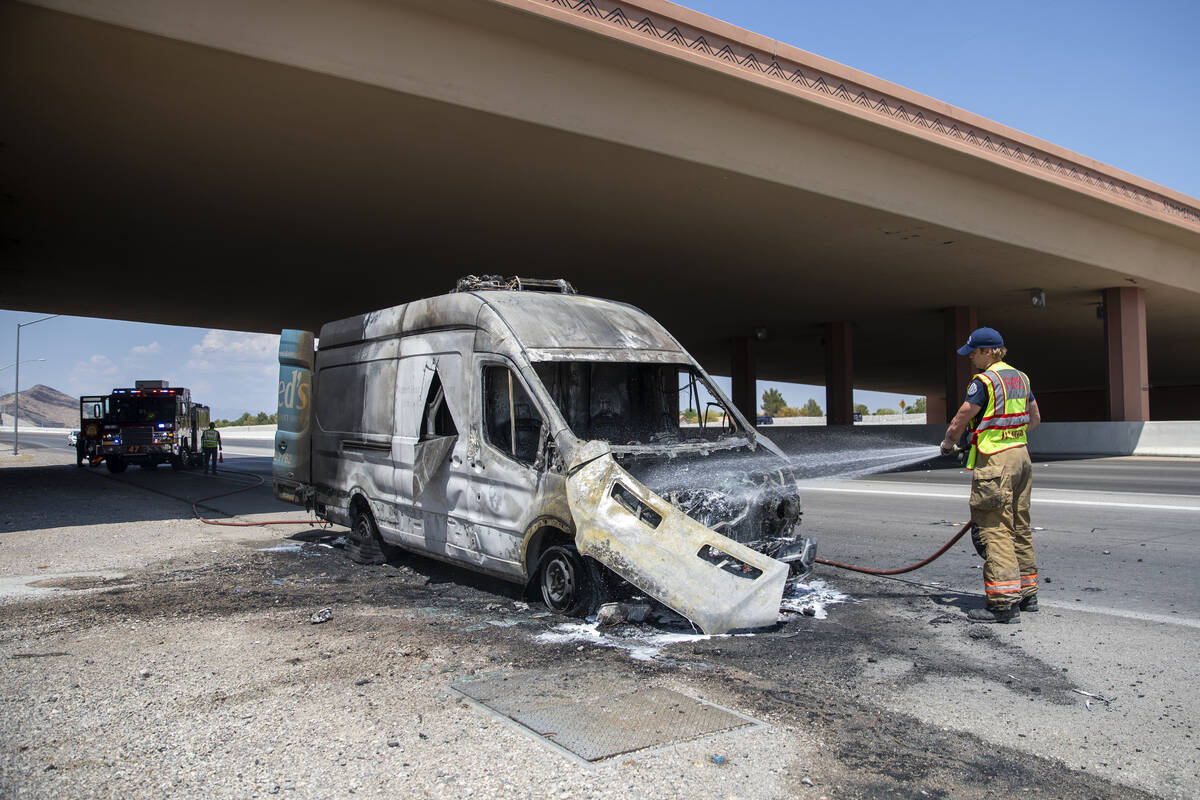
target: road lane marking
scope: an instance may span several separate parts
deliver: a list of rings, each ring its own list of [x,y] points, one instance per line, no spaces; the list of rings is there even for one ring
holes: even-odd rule
[[[1200,505],[1190,506],[1093,500],[1080,500],[1039,497],[1035,492],[1030,502],[1042,505],[1073,505],[1093,507],[1099,507],[1200,512]],[[915,491],[901,491],[863,488],[827,487],[810,484],[800,484],[800,490],[838,493],[879,495],[964,500],[968,499],[968,493],[957,494]]]
[[[1177,625],[1200,629],[1200,621],[1186,617],[1181,616],[1132,611],[1108,607],[1103,607],[1055,600],[1051,602],[1041,602],[1042,607],[1048,609],[1073,610],[1139,621],[1173,625]]]

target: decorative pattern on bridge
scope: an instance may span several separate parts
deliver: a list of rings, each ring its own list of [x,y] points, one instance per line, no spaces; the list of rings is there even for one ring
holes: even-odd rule
[[[700,31],[678,21],[632,6],[594,0],[542,0],[548,4],[622,28],[656,38],[661,41],[808,91],[817,93],[926,130],[1095,189],[1135,202],[1153,210],[1200,226],[1200,210],[1029,146],[1023,146],[996,134],[981,130],[969,124],[855,84],[805,65],[721,39],[711,32]]]

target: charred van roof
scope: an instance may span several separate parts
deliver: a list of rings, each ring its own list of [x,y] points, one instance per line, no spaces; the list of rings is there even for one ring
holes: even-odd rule
[[[578,295],[507,291],[468,291],[443,295],[328,323],[320,330],[320,348],[325,349],[373,339],[395,337],[437,329],[472,329],[480,327],[479,314],[488,308],[500,319],[534,360],[553,360],[571,357],[591,357],[606,360],[641,360],[646,356],[657,356],[654,360],[688,362],[687,356],[676,340],[653,318],[633,306],[613,301]]]
[[[571,352],[599,350],[642,352],[649,351],[683,354],[682,348],[662,326],[646,313],[630,305],[588,296],[498,292],[487,292],[478,296],[501,317],[534,360],[553,359],[555,355],[564,356]]]

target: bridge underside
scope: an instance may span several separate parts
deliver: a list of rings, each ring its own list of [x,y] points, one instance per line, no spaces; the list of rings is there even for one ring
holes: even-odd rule
[[[641,306],[671,330],[711,371],[728,375],[732,340],[766,329],[755,349],[758,379],[821,383],[826,381],[824,322],[850,323],[855,386],[937,396],[945,389],[944,308],[976,307],[979,323],[1002,328],[1017,362],[1044,392],[1104,391],[1106,383],[1105,323],[1097,309],[1107,288],[1136,286],[1144,291],[1150,386],[1193,387],[1200,372],[1200,294],[1129,272],[923,219],[672,154],[38,8],[9,4],[0,7],[0,93],[4,206],[2,307],[139,321],[270,332],[286,327],[316,329],[326,321],[443,292],[461,275],[496,273],[568,278],[583,292]],[[1032,288],[1045,289],[1047,309],[1030,306]]]

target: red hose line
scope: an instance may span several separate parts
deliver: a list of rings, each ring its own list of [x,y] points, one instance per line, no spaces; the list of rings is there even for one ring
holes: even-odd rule
[[[220,526],[237,527],[243,527],[273,525],[305,525],[323,527],[330,527],[329,523],[319,519],[299,520],[267,520],[251,522],[230,522],[207,519],[198,512],[197,505],[205,501],[223,497],[251,490],[260,486],[266,481],[260,476],[252,473],[235,470],[225,470],[226,473],[245,475],[253,478],[258,482],[236,489],[200,498],[192,503],[192,508],[194,516],[205,524]]]
[[[875,575],[897,575],[913,571],[927,565],[941,556],[963,536],[971,529],[973,523],[969,522],[964,525],[962,529],[934,554],[926,559],[910,566],[902,568],[887,570],[873,569],[851,565],[819,558],[815,559],[816,563],[856,572]]]

